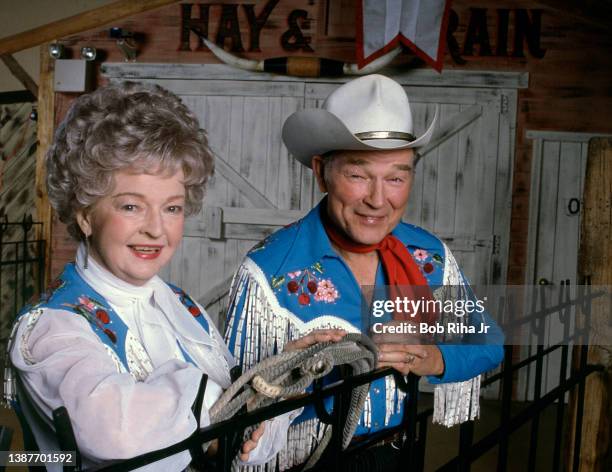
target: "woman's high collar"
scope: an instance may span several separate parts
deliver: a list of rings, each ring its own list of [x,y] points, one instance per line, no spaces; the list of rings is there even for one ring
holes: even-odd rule
[[[150,300],[159,285],[160,281],[159,277],[155,276],[142,286],[136,286],[125,281],[119,278],[112,273],[90,255],[87,259],[87,268],[84,267],[86,255],[85,245],[81,243],[77,251],[76,258],[76,269],[80,276],[95,290],[114,304],[124,305],[135,299],[146,301]]]

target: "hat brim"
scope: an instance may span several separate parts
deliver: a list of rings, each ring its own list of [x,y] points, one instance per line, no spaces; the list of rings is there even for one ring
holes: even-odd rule
[[[348,129],[340,119],[333,114],[323,109],[308,109],[295,112],[286,120],[282,130],[282,138],[290,153],[305,166],[310,167],[313,155],[321,155],[330,151],[339,150],[389,150],[419,148],[428,144],[433,134],[438,114],[438,107],[436,107],[434,117],[426,132],[415,140],[408,142],[404,140],[392,139],[360,140]]]

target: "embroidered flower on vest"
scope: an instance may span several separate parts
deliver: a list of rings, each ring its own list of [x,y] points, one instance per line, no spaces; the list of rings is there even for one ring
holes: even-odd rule
[[[425,260],[429,257],[429,253],[426,251],[422,249],[416,249],[413,253],[414,260],[415,259],[419,261],[423,261]]]
[[[431,254],[431,253],[424,249],[420,248],[413,249],[409,247],[409,249],[412,254],[414,259],[424,276],[427,278],[431,277],[434,272],[438,269],[442,270],[444,265],[443,258],[439,254],[435,253]]]
[[[192,316],[197,317],[201,316],[202,312],[198,306],[189,295],[186,294],[186,292],[176,286],[170,285],[174,293],[179,296],[180,301],[187,309]]]
[[[315,294],[315,300],[319,301],[323,301],[327,303],[331,303],[335,301],[339,296],[338,291],[330,279],[323,279],[318,282],[317,290]]]
[[[112,324],[107,308],[99,301],[91,297],[82,295],[78,297],[78,304],[74,305],[74,304],[65,303],[62,305],[69,307],[76,313],[82,316],[91,324],[103,332],[115,345],[117,341],[117,337],[115,332],[106,325]]]
[[[324,279],[318,277],[324,273],[324,268],[320,262],[316,262],[309,267],[304,269],[289,272],[285,275],[272,277],[271,283],[273,289],[280,289],[285,285],[286,289],[290,295],[294,295],[298,297],[298,303],[303,306],[309,306],[314,298],[315,302],[333,303],[341,296],[330,278]]]

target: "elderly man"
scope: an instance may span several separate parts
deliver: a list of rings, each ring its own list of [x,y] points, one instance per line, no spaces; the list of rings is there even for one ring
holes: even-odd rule
[[[365,286],[417,287],[412,295],[427,300],[437,298],[429,287],[464,287],[463,294],[471,292],[449,248],[435,236],[421,228],[401,222],[407,206],[414,176],[415,150],[430,142],[436,117],[422,137],[414,137],[409,100],[400,84],[382,75],[370,75],[352,81],[336,89],[319,109],[300,110],[288,118],[283,128],[283,139],[292,155],[304,165],[312,168],[319,187],[327,196],[302,219],[275,233],[251,250],[236,274],[231,291],[226,338],[230,349],[246,368],[279,351],[286,342],[314,329],[340,328],[348,332],[368,331],[370,326],[362,316],[362,307],[372,302],[359,288]],[[436,385],[434,421],[449,425],[474,418],[478,413],[479,375],[499,365],[503,352],[499,344],[471,345],[391,342],[383,336],[375,335],[379,350],[379,366],[392,366],[404,375],[410,372],[425,376]],[[403,410],[403,395],[389,377],[373,382],[356,435],[365,435],[400,423]],[[306,408],[289,432],[287,448],[279,455],[280,469],[284,470],[306,461],[323,429],[312,409]],[[497,325],[489,323],[498,335]]]

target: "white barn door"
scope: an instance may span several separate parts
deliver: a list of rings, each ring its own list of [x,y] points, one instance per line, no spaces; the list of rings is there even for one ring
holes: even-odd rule
[[[215,177],[209,188],[202,213],[187,223],[183,244],[164,274],[171,281],[181,286],[204,304],[213,318],[219,320],[224,318],[225,300],[231,276],[250,247],[277,228],[298,218],[314,206],[321,198],[310,171],[291,158],[281,141],[280,132],[285,118],[300,108],[320,106],[325,96],[348,79],[300,79],[242,72],[220,65],[188,66],[182,65],[105,64],[102,71],[113,80],[134,79],[157,83],[177,93],[197,115],[208,132],[211,146],[217,156]],[[510,222],[511,182],[516,111],[516,89],[527,86],[526,74],[502,73],[498,74],[451,71],[440,74],[428,71],[413,71],[391,76],[406,87],[411,100],[417,133],[422,133],[431,120],[436,104],[441,107],[441,116],[433,139],[417,168],[416,180],[405,219],[439,234],[454,251],[465,273],[474,284],[503,284],[506,277]]]

